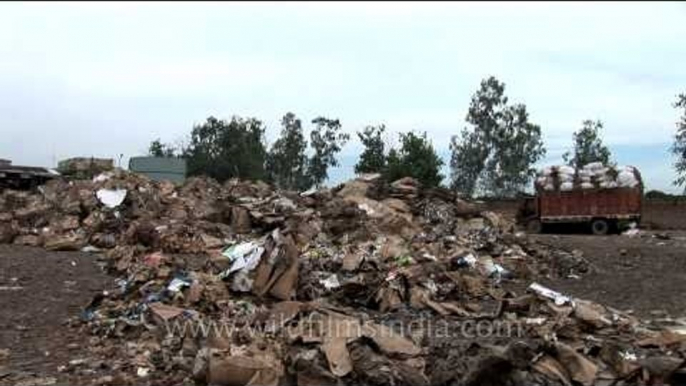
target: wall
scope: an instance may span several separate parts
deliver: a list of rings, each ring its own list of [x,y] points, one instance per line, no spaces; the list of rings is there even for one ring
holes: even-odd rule
[[[183,183],[186,175],[186,160],[179,158],[151,157],[132,157],[129,162],[129,170],[142,174],[144,174],[153,179],[158,181],[167,180],[178,183]]]

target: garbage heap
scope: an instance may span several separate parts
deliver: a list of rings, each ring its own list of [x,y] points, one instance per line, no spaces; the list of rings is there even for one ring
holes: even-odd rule
[[[408,385],[560,385],[659,384],[668,380],[683,366],[684,336],[672,330],[655,328],[612,308],[560,294],[535,282],[540,279],[583,274],[589,266],[580,254],[556,250],[529,240],[496,214],[484,211],[442,189],[424,189],[410,177],[387,184],[376,175],[365,175],[333,189],[313,190],[301,193],[278,192],[263,184],[231,180],[223,184],[207,179],[191,178],[182,186],[152,181],[143,176],[117,171],[86,181],[52,181],[35,194],[7,191],[0,197],[2,242],[33,245],[55,250],[82,250],[98,253],[116,279],[116,287],[94,298],[73,325],[92,336],[85,360],[74,360],[59,369],[72,377],[72,383],[122,384],[307,385],[339,384]]]

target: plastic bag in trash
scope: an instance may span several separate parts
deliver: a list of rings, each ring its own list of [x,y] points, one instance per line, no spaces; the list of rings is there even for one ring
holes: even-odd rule
[[[229,258],[232,263],[231,267],[220,275],[223,278],[228,276],[232,273],[241,270],[251,271],[257,266],[265,249],[254,242],[247,242],[245,243],[237,244],[229,247],[222,252],[223,255]]]
[[[123,203],[123,202],[126,197],[127,193],[127,189],[100,189],[96,192],[96,196],[100,202],[104,205],[109,208],[115,208]]]
[[[534,292],[540,296],[547,298],[553,301],[556,305],[560,306],[568,303],[572,304],[572,299],[557,292],[541,285],[537,283],[532,283],[529,287],[530,290]]]
[[[182,288],[187,287],[188,287],[192,284],[190,280],[186,278],[175,277],[167,286],[167,290],[173,293],[179,292]]]

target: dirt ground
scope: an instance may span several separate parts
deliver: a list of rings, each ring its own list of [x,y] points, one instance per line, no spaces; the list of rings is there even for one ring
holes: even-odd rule
[[[580,249],[592,265],[591,271],[579,279],[569,278],[543,282],[557,290],[574,296],[599,302],[623,310],[633,310],[638,317],[648,318],[658,316],[665,311],[672,316],[679,317],[686,315],[683,295],[686,291],[686,231],[651,232],[645,230],[638,238],[621,235],[598,236],[579,234],[544,234],[531,236],[542,242],[569,250]]]
[[[66,320],[79,315],[96,293],[114,287],[114,279],[103,273],[97,264],[96,255],[71,252],[47,252],[41,249],[4,245],[0,245],[0,319],[0,384],[17,384],[82,383],[83,379],[76,380],[58,371],[58,367],[78,358],[89,341],[89,337],[68,326]],[[578,234],[557,235],[547,234],[531,236],[542,242],[571,250],[580,249],[592,264],[592,271],[580,278],[568,278],[551,281],[542,280],[542,284],[567,294],[600,302],[622,310],[633,310],[637,316],[650,318],[666,312],[674,316],[683,316],[683,294],[686,290],[686,231],[673,231],[658,239],[656,232],[644,232],[638,238],[619,235],[597,236]]]
[[[47,252],[41,249],[9,245],[0,245],[0,333],[0,350],[7,350],[0,357],[0,384],[39,384],[50,380],[35,378],[54,377],[61,380],[57,367],[77,358],[83,347],[88,344],[88,339],[66,324],[69,317],[77,316],[98,292],[113,286],[113,279],[102,272],[96,263],[94,255],[74,252]]]

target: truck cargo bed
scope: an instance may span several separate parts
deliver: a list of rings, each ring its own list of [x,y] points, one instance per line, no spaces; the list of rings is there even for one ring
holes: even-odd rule
[[[538,197],[539,211],[541,222],[564,222],[587,221],[594,218],[600,218],[630,220],[640,220],[642,196],[642,191],[638,188],[616,188],[610,189],[575,190],[569,191],[540,191]]]

